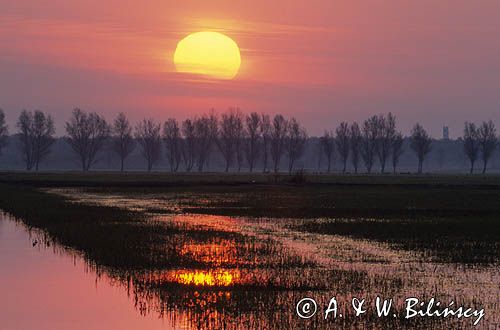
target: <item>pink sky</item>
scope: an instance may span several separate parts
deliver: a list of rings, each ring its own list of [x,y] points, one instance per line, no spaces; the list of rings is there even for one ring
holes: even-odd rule
[[[50,112],[56,120],[59,135],[63,134],[63,124],[74,107],[100,112],[110,119],[122,110],[135,121],[147,116],[162,120],[172,116],[180,119],[216,108],[220,113],[231,106],[239,106],[242,110],[285,114],[299,118],[313,134],[321,134],[325,128],[333,128],[341,121],[364,120],[368,115],[391,111],[396,114],[401,128],[407,134],[412,124],[419,120],[437,138],[443,124],[448,124],[454,137],[460,134],[464,120],[478,121],[492,119],[500,126],[500,19],[500,2],[495,0],[396,0],[346,1],[240,0],[224,1],[120,0],[107,1],[87,0],[0,0],[0,107],[5,110],[12,130],[20,109],[40,109]],[[200,79],[176,72],[171,58],[177,42],[189,33],[203,30],[221,31],[234,39],[241,48],[242,66],[238,75],[232,82]]]

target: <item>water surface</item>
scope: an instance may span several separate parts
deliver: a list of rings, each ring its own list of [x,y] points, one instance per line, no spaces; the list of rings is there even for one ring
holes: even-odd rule
[[[41,235],[34,232],[30,233],[21,223],[15,221],[7,215],[0,213],[0,324],[1,330],[26,329],[48,330],[69,329],[107,329],[175,329],[168,318],[160,318],[154,314],[141,315],[135,307],[132,299],[127,295],[127,291],[118,285],[112,285],[112,280],[104,274],[97,275],[95,271],[90,269],[78,255],[57,247],[47,247],[41,243]]]

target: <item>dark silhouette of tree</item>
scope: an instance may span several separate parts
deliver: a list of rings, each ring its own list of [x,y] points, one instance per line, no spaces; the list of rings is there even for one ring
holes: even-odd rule
[[[270,143],[270,152],[273,163],[274,172],[278,174],[281,158],[284,151],[286,138],[288,129],[288,121],[281,115],[279,114],[274,117],[271,128]]]
[[[379,136],[377,140],[377,153],[379,160],[381,168],[381,173],[384,173],[387,159],[389,157],[391,149],[396,132],[396,126],[395,117],[390,113],[385,117],[382,115],[378,116],[377,124],[378,126],[378,132]]]
[[[289,172],[290,174],[293,170],[295,162],[303,155],[308,137],[305,128],[301,126],[299,122],[293,117],[289,122],[288,134],[287,139],[287,151],[289,159]]]
[[[53,120],[51,116],[41,111],[37,110],[33,114],[34,148],[34,166],[36,171],[38,171],[40,163],[50,154],[52,146],[55,140],[53,136],[54,136],[55,132],[55,128]]]
[[[183,142],[182,147],[182,154],[185,166],[186,171],[189,172],[191,171],[195,161],[196,149],[196,141],[195,126],[193,120],[189,119],[185,119],[182,124],[182,132],[184,144]]]
[[[254,167],[260,152],[261,142],[260,130],[261,124],[261,118],[259,114],[255,112],[250,113],[252,114],[247,115],[245,120],[246,126],[247,137],[245,141],[245,146],[246,158],[248,162],[250,172],[253,172]]]
[[[135,135],[136,139],[142,150],[142,154],[145,159],[147,163],[147,171],[150,172],[155,164],[159,161],[161,152],[161,147],[160,132],[161,124],[156,122],[151,119],[144,119],[143,121],[138,123],[135,129]]]
[[[7,144],[8,131],[8,127],[5,122],[5,115],[3,110],[1,108],[0,111],[0,155],[2,155],[2,150]]]
[[[316,158],[317,162],[316,163],[316,170],[319,172],[321,172],[322,164],[324,153],[323,147],[321,143],[321,138],[323,137],[320,137],[317,142],[318,143],[313,144],[312,146],[314,153],[317,157]]]
[[[320,147],[322,151],[325,155],[327,160],[327,172],[330,173],[331,169],[332,162],[334,159],[335,148],[335,144],[334,133],[330,131],[325,131],[322,137],[320,137]]]
[[[50,149],[55,140],[54,140],[53,136],[55,133],[54,123],[50,115],[47,115],[41,111],[37,110],[33,113],[29,111],[23,110],[18,119],[17,126],[19,130],[18,138],[19,137],[21,152],[23,153],[26,169],[29,170],[33,169],[38,170],[40,162],[50,153]]]
[[[236,109],[231,108],[228,112],[222,114],[220,125],[219,135],[217,140],[219,149],[225,160],[226,165],[225,170],[227,173],[232,164],[236,154],[236,149],[238,146],[238,141],[242,133],[237,131],[242,128],[241,117],[241,113]]]
[[[467,156],[470,162],[470,173],[472,174],[474,169],[474,165],[479,155],[479,146],[478,131],[475,124],[469,122],[465,122],[464,126],[463,145],[465,155]]]
[[[236,159],[238,167],[238,172],[240,172],[244,161],[244,141],[247,134],[244,125],[244,117],[237,107],[235,110],[236,116],[236,128],[235,145]]]
[[[182,154],[181,145],[182,142],[179,124],[175,118],[170,118],[163,124],[163,138],[166,150],[166,155],[170,168],[171,172],[177,172],[182,158]]]
[[[209,151],[211,152],[216,143],[218,137],[219,123],[218,115],[216,114],[214,109],[213,108],[209,116],[210,122],[209,120],[210,134],[210,139],[209,144],[210,146]],[[207,166],[208,168],[209,164],[208,163],[210,159],[210,155],[208,155],[206,160]]]
[[[483,122],[481,126],[479,127],[478,132],[479,144],[479,148],[481,152],[483,163],[483,168],[482,173],[484,174],[486,171],[488,161],[492,155],[497,145],[496,129],[494,123],[490,120],[487,122]]]
[[[366,168],[368,173],[371,173],[375,158],[379,136],[379,121],[377,116],[373,116],[368,119],[364,121],[362,131],[362,143],[361,154]]]
[[[271,123],[269,115],[265,114],[262,114],[261,117],[260,130],[260,134],[262,138],[262,144],[263,172],[265,173],[268,169],[268,162],[269,152],[271,137]]]
[[[338,153],[340,156],[343,164],[343,168],[342,172],[344,173],[346,172],[347,162],[349,154],[350,148],[349,141],[350,133],[349,126],[347,122],[341,122],[339,126],[336,129],[336,136],[335,140],[337,148]]]
[[[135,147],[135,142],[132,135],[132,127],[129,121],[124,113],[119,113],[115,119],[113,125],[112,130],[113,134],[112,141],[112,150],[119,156],[120,160],[120,171],[124,171],[124,163],[126,158],[131,154]]]
[[[197,161],[198,171],[201,172],[207,163],[212,149],[213,144],[217,136],[218,128],[218,119],[214,111],[209,115],[203,115],[202,117],[195,119],[194,124],[195,133],[196,141],[196,155]]]
[[[394,175],[396,173],[396,169],[399,162],[400,157],[404,152],[403,145],[404,139],[401,133],[397,132],[394,136],[392,143],[391,152],[392,150],[392,163],[393,171]]]
[[[350,130],[350,139],[351,157],[351,161],[354,168],[354,172],[357,174],[358,172],[361,149],[362,145],[362,138],[361,131],[357,122],[355,122],[351,125]]]
[[[73,110],[70,122],[66,122],[66,131],[68,135],[67,140],[73,150],[78,156],[83,171],[88,171],[97,160],[96,157],[98,153],[103,147],[110,134],[110,129],[104,118],[94,112],[92,113],[87,113],[77,108]]]
[[[427,155],[431,150],[431,144],[432,142],[430,137],[424,128],[418,123],[412,129],[410,141],[410,146],[412,150],[416,153],[418,160],[418,173],[420,174],[422,173],[423,163]]]
[[[34,147],[33,138],[33,128],[32,130],[33,122],[33,117],[31,113],[23,109],[19,117],[16,125],[18,129],[19,143],[25,164],[26,170],[31,170],[33,163],[33,151]]]

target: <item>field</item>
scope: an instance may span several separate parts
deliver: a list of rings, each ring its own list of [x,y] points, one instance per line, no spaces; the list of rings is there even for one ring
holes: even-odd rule
[[[46,244],[59,244],[82,254],[89,265],[112,276],[125,287],[132,285],[136,304],[140,312],[164,315],[186,315],[193,327],[231,327],[254,328],[279,324],[294,327],[325,326],[320,316],[305,321],[297,318],[294,304],[303,296],[311,295],[323,302],[333,295],[348,301],[350,297],[381,295],[403,299],[408,296],[437,297],[447,302],[452,298],[466,305],[484,306],[486,313],[483,327],[498,321],[498,294],[500,279],[500,176],[361,175],[355,176],[302,174],[277,176],[268,174],[187,174],[171,175],[159,173],[51,173],[29,174],[19,173],[0,173],[0,208],[22,220],[26,225],[44,230]],[[470,320],[463,321],[435,319],[385,320],[370,314],[360,321],[353,317],[342,320],[344,326],[367,326],[377,328],[469,328]]]

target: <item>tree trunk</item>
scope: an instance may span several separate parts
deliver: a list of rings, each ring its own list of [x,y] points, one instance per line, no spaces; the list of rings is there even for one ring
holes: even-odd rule
[[[486,172],[487,164],[487,160],[484,160],[483,163],[483,167],[482,174],[485,174]]]
[[[124,170],[124,159],[125,158],[121,157],[121,162],[120,171],[123,172]]]

